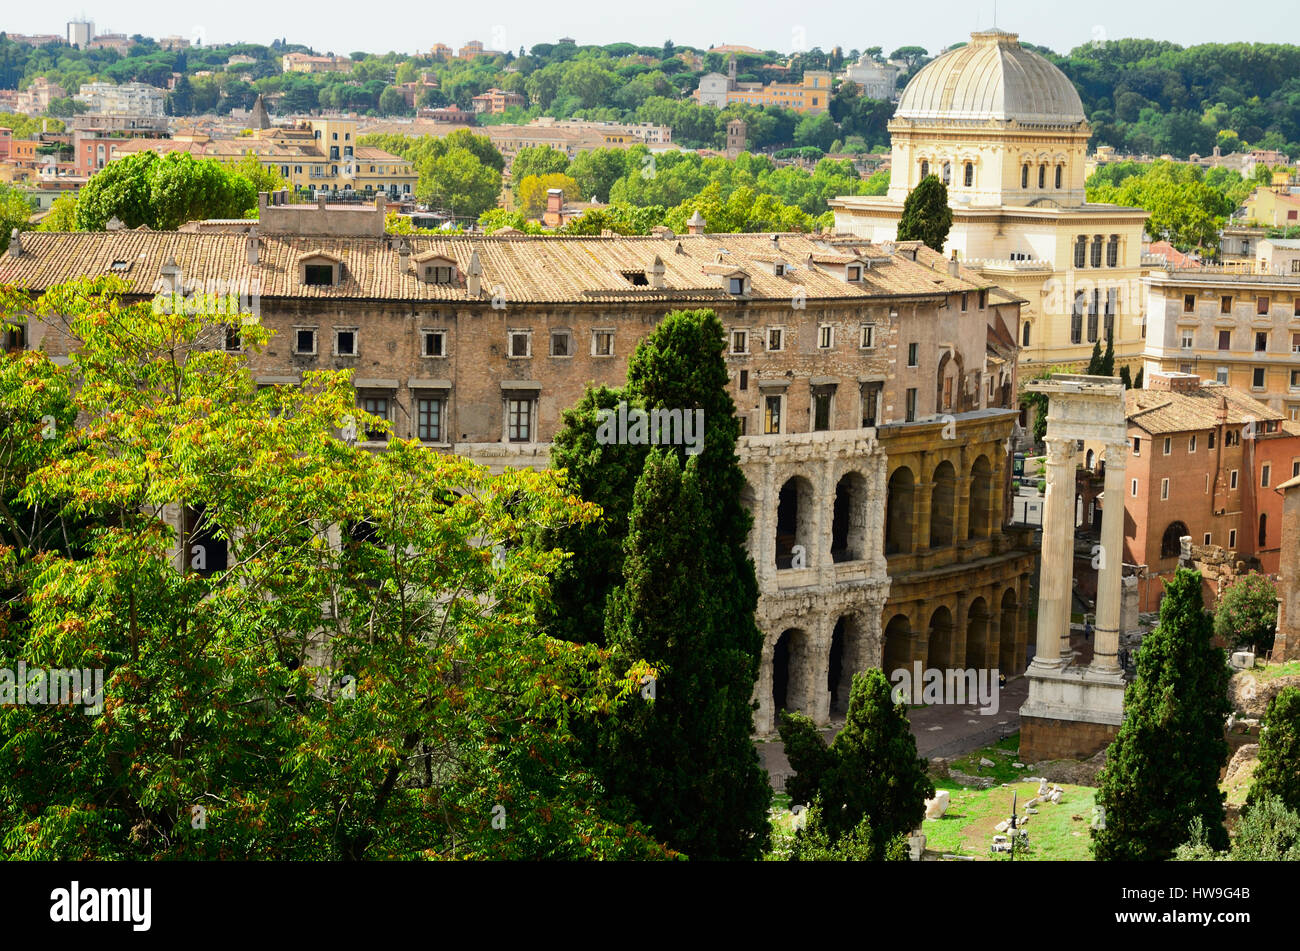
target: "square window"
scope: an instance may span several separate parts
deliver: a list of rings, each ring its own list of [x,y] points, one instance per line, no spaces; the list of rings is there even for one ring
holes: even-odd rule
[[[1268,336],[1267,332],[1257,332],[1255,335],[1255,352],[1265,352],[1268,348]]]
[[[331,286],[334,282],[334,265],[309,265],[304,265],[304,283],[309,286]]]
[[[1196,298],[1195,294],[1184,294],[1183,307],[1184,312],[1191,312],[1195,310]]]
[[[335,355],[342,356],[355,356],[357,352],[357,335],[355,329],[335,330]]]
[[[592,354],[596,356],[613,356],[613,347],[614,331],[593,331]]]
[[[442,426],[444,402],[442,398],[419,398],[417,402],[417,435],[420,440],[438,442],[442,441]]]
[[[551,356],[562,357],[567,357],[572,355],[571,336],[568,331],[553,331],[550,335],[550,352]]]
[[[448,285],[453,283],[453,268],[450,266],[439,266],[425,265],[425,277],[426,281],[436,284]]]
[[[821,349],[828,349],[832,347],[833,343],[833,327],[830,325],[820,325],[818,332],[818,347]]]
[[[1225,367],[1216,367],[1216,382],[1227,385],[1229,377],[1229,368]]]
[[[748,332],[745,330],[733,330],[731,336],[731,352],[734,354],[746,354],[748,351]]]
[[[846,277],[849,282],[859,282],[861,279],[861,270],[860,266],[854,265],[846,267]]]
[[[1293,353],[1300,354],[1300,333],[1293,333],[1291,347]]]
[[[240,335],[237,329],[228,327],[225,331],[225,340],[224,349],[233,352],[237,352],[242,349]]]
[[[1300,388],[1300,369],[1294,369],[1290,371],[1290,388]]]
[[[908,344],[908,367],[917,367],[919,359],[919,344],[914,342]]]
[[[874,325],[863,325],[860,329],[860,349],[873,349],[875,344]]]
[[[302,355],[314,355],[316,352],[316,333],[315,329],[300,329],[295,329],[295,348],[294,353]]]
[[[779,351],[783,350],[783,328],[771,328],[768,330],[767,347],[768,351]]]
[[[1208,533],[1204,533],[1203,539],[1203,543],[1206,547],[1212,544],[1212,533],[1206,532]]]
[[[744,293],[744,278],[734,277],[729,279],[729,293],[736,295],[740,295]]]
[[[429,357],[443,357],[447,355],[446,341],[447,335],[446,331],[440,330],[422,330],[422,356]]]
[[[1265,368],[1261,367],[1255,367],[1252,372],[1252,388],[1261,389],[1265,387]]]
[[[1222,295],[1220,303],[1220,314],[1230,315],[1232,312],[1232,301],[1233,299],[1231,295]]]
[[[531,356],[531,333],[527,331],[509,331],[509,351],[508,356],[512,358],[525,358]]]
[[[1270,311],[1270,298],[1266,296],[1258,296],[1256,303],[1256,311],[1257,315],[1268,315]]]
[[[1221,351],[1228,351],[1231,347],[1231,330],[1220,330],[1218,336],[1218,349]]]
[[[1193,331],[1189,330],[1183,330],[1181,336],[1181,345],[1182,349],[1193,349],[1194,336]]]

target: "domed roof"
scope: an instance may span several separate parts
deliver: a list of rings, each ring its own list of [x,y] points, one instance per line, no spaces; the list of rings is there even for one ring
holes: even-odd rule
[[[895,115],[904,119],[1017,120],[1022,122],[1064,124],[1082,122],[1086,117],[1077,90],[1063,72],[1042,56],[1020,46],[1017,34],[996,30],[973,33],[969,44],[940,56],[918,72],[904,90]]]

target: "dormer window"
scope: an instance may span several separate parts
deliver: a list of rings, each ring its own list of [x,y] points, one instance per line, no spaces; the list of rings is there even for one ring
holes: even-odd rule
[[[333,282],[333,266],[326,264],[318,264],[316,265],[306,265],[304,273],[304,284],[311,286],[332,286]]]
[[[730,277],[728,280],[728,287],[729,293],[736,295],[740,295],[744,293],[744,286],[745,282],[743,277]]]
[[[860,282],[861,278],[861,265],[848,265],[846,268],[846,280],[849,282]]]
[[[444,255],[430,252],[414,257],[415,273],[420,279],[428,283],[444,285],[451,285],[457,282],[457,270],[455,261]]]
[[[341,259],[322,251],[305,254],[298,259],[300,283],[307,286],[333,286],[339,283],[341,272]]]
[[[649,286],[649,281],[645,271],[622,271],[621,274],[632,286]]]
[[[110,266],[110,270],[116,272],[125,272],[129,270],[131,266],[131,262],[124,260],[113,260]]]
[[[452,284],[452,268],[447,266],[426,266],[425,271],[425,280],[430,283],[439,284]]]
[[[774,266],[773,272],[776,276],[780,277],[785,275],[788,267],[783,263],[778,262]]]

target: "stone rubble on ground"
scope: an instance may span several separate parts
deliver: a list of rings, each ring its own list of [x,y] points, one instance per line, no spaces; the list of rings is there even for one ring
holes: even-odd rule
[[[950,803],[950,792],[947,790],[938,790],[933,798],[926,800],[925,805],[926,809],[925,816],[928,819],[937,819],[944,816]]]

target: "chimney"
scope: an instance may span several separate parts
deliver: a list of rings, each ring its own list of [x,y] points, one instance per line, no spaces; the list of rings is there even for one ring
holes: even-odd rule
[[[779,234],[773,233],[770,237],[771,242],[773,250],[780,250],[779,238]]]
[[[547,190],[547,205],[546,210],[548,214],[553,214],[558,215],[562,212],[563,206],[563,189],[554,188]]]
[[[1155,391],[1182,393],[1193,393],[1202,386],[1202,381],[1197,374],[1169,372],[1157,372],[1149,374],[1146,378],[1146,388]]]
[[[266,192],[258,192],[258,203],[259,217],[261,220],[265,220],[266,211],[269,203],[270,195]]]
[[[399,241],[397,248],[399,265],[399,273],[404,274],[408,273],[410,269],[411,248],[408,242],[404,238]]]
[[[13,228],[11,232],[10,243],[8,249],[9,256],[16,257],[22,255],[22,249],[20,233],[17,228]]]
[[[697,209],[687,223],[689,235],[700,235],[704,233],[706,225],[706,221],[698,209]]]
[[[481,293],[481,284],[482,266],[476,249],[471,255],[467,271],[467,290],[470,297],[479,297]]]
[[[169,252],[169,257],[160,269],[160,277],[166,284],[170,293],[184,293],[183,275],[182,271],[175,261],[174,254]]]
[[[958,262],[956,249],[954,249],[948,264],[948,275],[955,277],[959,275],[960,267]]]
[[[248,231],[246,239],[247,261],[249,265],[257,265],[259,262],[259,255],[260,245],[257,227],[253,225]]]
[[[648,271],[649,282],[651,287],[657,289],[663,289],[666,287],[665,276],[665,266],[660,256],[656,254]]]
[[[317,200],[317,209],[322,212],[326,210],[326,198],[322,193]]]

